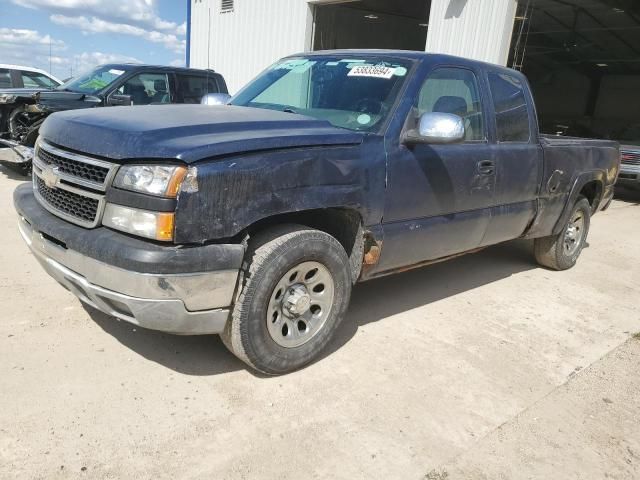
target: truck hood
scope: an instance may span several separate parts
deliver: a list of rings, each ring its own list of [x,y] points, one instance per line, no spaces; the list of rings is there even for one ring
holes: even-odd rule
[[[101,99],[97,97],[81,93],[69,92],[59,90],[55,90],[28,88],[14,88],[10,89],[0,89],[0,95],[10,95],[22,99],[28,99],[27,104],[37,103],[50,112],[93,107],[102,102]]]
[[[364,134],[335,127],[328,122],[300,115],[270,110],[245,107],[193,105],[153,105],[133,107],[111,107],[80,111],[70,111],[54,114],[47,119],[40,130],[41,136],[50,142],[66,148],[93,155],[124,162],[139,159],[179,159],[187,163],[192,163],[206,158],[261,150],[330,145],[358,144],[362,141]]]
[[[32,98],[35,93],[41,92],[46,90],[42,89],[26,88],[6,88],[4,89],[0,89],[0,95],[9,95],[24,98]]]
[[[62,91],[63,90],[48,90],[38,92],[35,96],[36,102],[47,111],[54,112],[77,109],[91,108],[101,104],[102,99],[98,97],[82,93]]]

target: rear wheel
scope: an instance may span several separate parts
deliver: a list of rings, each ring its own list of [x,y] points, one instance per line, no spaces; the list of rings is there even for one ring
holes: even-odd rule
[[[580,196],[573,208],[566,224],[562,231],[557,235],[535,239],[534,244],[534,249],[536,260],[541,265],[556,270],[565,270],[574,266],[585,244],[590,225],[591,210],[591,206],[586,198]]]
[[[268,374],[282,374],[298,369],[315,359],[329,342],[345,314],[349,301],[351,289],[351,276],[348,257],[342,245],[332,236],[320,231],[297,225],[285,225],[263,232],[252,239],[242,271],[241,288],[232,316],[221,336],[225,344],[236,356],[255,369]]]

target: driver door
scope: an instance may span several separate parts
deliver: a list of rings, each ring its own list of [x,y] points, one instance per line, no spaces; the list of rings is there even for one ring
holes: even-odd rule
[[[388,143],[388,186],[383,220],[384,242],[381,260],[376,270],[380,272],[408,266],[464,252],[480,246],[490,221],[494,197],[496,173],[494,151],[488,141],[488,117],[485,89],[481,88],[481,73],[468,68],[450,67],[437,67],[427,74],[406,124],[414,124],[422,114],[430,112],[452,113],[462,117],[465,124],[465,139],[460,143],[444,145],[440,144],[419,144],[405,145],[394,139]]]

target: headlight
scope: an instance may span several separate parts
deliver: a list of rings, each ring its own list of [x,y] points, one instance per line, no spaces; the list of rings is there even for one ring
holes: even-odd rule
[[[187,170],[184,166],[166,166],[144,165],[125,165],[120,168],[117,174],[114,182],[114,186],[120,188],[157,196],[175,198],[177,195]]]
[[[102,220],[103,225],[109,227],[135,235],[162,241],[169,241],[173,240],[174,223],[174,213],[159,212],[155,212],[117,205],[111,203],[107,203]]]
[[[0,95],[0,104],[11,103],[12,103],[15,101],[16,97],[15,95],[3,94],[5,95]]]

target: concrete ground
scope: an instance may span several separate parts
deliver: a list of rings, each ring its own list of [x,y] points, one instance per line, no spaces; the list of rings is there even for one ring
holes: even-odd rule
[[[540,269],[533,263],[530,242],[512,242],[452,261],[357,286],[347,318],[325,357],[302,371],[273,379],[255,375],[226,351],[217,336],[177,337],[139,329],[87,309],[43,272],[19,237],[10,194],[22,179],[4,170],[0,171],[0,218],[4,234],[0,254],[0,432],[0,479],[52,478],[319,479],[621,479],[640,478],[640,340],[632,337],[640,328],[640,194],[626,194],[593,220],[587,248],[575,269],[561,273]]]

